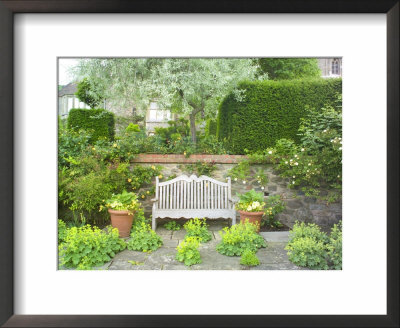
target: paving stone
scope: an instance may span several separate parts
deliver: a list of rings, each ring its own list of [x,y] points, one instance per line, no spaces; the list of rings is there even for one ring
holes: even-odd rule
[[[182,263],[177,263],[179,264],[167,264],[163,266],[162,270],[191,270],[191,267],[187,266]]]
[[[173,231],[172,236],[171,238],[177,240],[183,240],[186,233],[187,232],[183,229],[178,231]]]
[[[161,236],[169,236],[171,239],[172,233],[172,231],[162,228],[157,228],[156,231],[157,234]]]
[[[163,247],[174,248],[176,248],[178,245],[178,240],[172,239],[164,239],[163,237]]]
[[[219,231],[213,231],[214,239],[219,242],[223,239],[222,238],[220,234],[219,235]]]
[[[289,231],[277,231],[275,232],[260,232],[260,235],[268,242],[287,242],[289,239]]]
[[[150,264],[144,263],[146,264],[136,265],[131,265],[131,270],[161,270],[163,269],[163,265],[159,263],[155,264]]]
[[[108,270],[133,270],[133,268],[132,264],[125,260],[114,260],[110,266],[109,266]]]
[[[146,265],[153,266],[163,265],[173,263],[178,263],[175,259],[176,254],[176,250],[173,248],[171,248],[162,247],[157,250],[151,253],[148,253],[148,256],[145,262]]]
[[[126,249],[121,252],[117,254],[116,255],[113,259],[113,261],[127,261],[132,260],[130,261],[144,262],[148,255],[146,253],[138,251],[134,251]]]
[[[287,263],[269,264],[261,264],[257,266],[251,267],[248,269],[253,270],[304,270],[304,268],[302,268],[298,267],[290,262],[291,263]]]

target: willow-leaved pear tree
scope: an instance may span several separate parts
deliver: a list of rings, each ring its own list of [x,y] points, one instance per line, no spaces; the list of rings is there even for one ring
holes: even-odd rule
[[[169,109],[173,112],[189,117],[191,134],[192,141],[196,144],[196,115],[201,114],[203,118],[215,118],[218,106],[222,99],[230,92],[234,92],[239,100],[245,96],[235,88],[240,81],[255,79],[258,67],[253,59],[199,58],[161,58],[135,59],[116,58],[112,59],[90,59],[82,60],[74,71],[78,78],[88,78],[97,84],[101,85],[107,99],[124,106],[134,106],[146,109],[151,101],[157,101],[161,108]]]

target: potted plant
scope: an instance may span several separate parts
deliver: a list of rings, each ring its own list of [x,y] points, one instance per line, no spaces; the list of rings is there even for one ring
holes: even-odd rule
[[[119,230],[119,235],[121,238],[125,237],[129,237],[131,228],[133,223],[133,218],[135,211],[139,208],[140,204],[136,193],[124,191],[120,194],[113,195],[110,199],[106,201],[105,207],[107,207],[111,217],[111,225]]]
[[[239,200],[236,204],[235,208],[240,214],[240,222],[244,224],[247,218],[249,222],[257,226],[257,232],[259,231],[261,223],[262,216],[264,215],[264,205],[265,207],[264,196],[262,192],[258,193],[253,189],[239,196]]]

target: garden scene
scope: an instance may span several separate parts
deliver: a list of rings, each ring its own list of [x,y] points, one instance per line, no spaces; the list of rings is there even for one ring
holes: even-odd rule
[[[294,58],[254,58],[244,59],[222,58],[98,58],[69,60],[60,58],[59,63],[60,74],[66,66],[68,79],[59,82],[58,120],[58,269],[64,270],[342,270],[342,94],[341,63],[340,59]]]

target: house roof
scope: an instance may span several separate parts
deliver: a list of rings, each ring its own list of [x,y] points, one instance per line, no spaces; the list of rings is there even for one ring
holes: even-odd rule
[[[77,89],[77,83],[72,82],[62,87],[60,91],[59,89],[59,97],[66,95],[74,95],[76,93]]]

